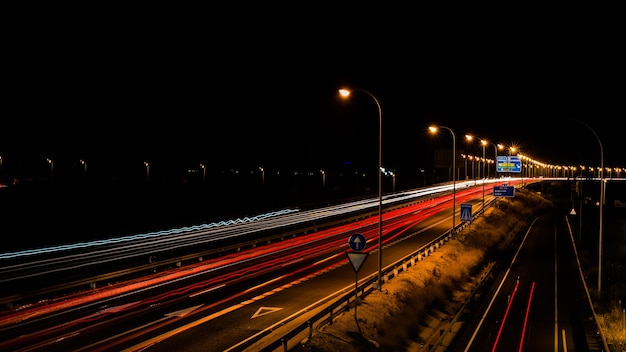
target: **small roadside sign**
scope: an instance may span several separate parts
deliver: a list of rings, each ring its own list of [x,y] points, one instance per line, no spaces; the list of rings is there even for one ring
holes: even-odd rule
[[[515,187],[513,186],[494,186],[493,189],[493,195],[496,197],[514,197],[515,191]]]
[[[361,252],[365,247],[366,246],[366,242],[365,238],[362,234],[358,233],[351,235],[349,239],[349,245],[352,250],[357,252]]]
[[[461,205],[461,214],[460,212],[461,221],[471,221],[472,219],[472,204],[470,203],[464,203],[462,204]]]

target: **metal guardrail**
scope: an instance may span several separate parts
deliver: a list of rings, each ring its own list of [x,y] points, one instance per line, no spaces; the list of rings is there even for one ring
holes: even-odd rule
[[[295,326],[285,334],[260,348],[259,351],[264,352],[269,352],[276,351],[282,347],[285,352],[290,351],[290,344],[292,348],[299,343],[304,333],[308,334],[309,340],[313,334],[314,326],[318,327],[327,324],[332,324],[334,317],[350,308],[352,302],[357,299],[354,291],[345,294],[336,300],[320,310],[308,320]],[[405,257],[397,261],[382,269],[383,281],[387,281],[398,275],[426,257],[438,249],[452,238],[452,230],[449,230],[444,233]],[[377,281],[377,272],[367,278],[357,287],[356,291],[360,293],[360,298],[363,299],[370,293],[376,289]],[[257,337],[254,341],[250,341],[244,346],[240,346],[244,350],[260,340],[271,332],[269,330],[266,335]],[[463,222],[455,227],[454,232],[456,233],[468,226],[471,222]],[[482,215],[482,208],[472,215],[472,221]],[[497,200],[497,197],[485,204],[485,208],[494,204]],[[300,340],[294,342],[297,337]]]
[[[17,302],[33,299],[82,287],[94,287],[104,282],[120,280],[149,272],[183,265],[183,263],[190,263],[231,252],[238,252],[244,249],[268,244],[309,233],[344,224],[361,220],[378,214],[375,206],[370,210],[355,212],[352,216],[331,219],[321,222],[311,222],[302,227],[287,230],[283,229],[268,233],[261,237],[196,252],[168,257],[160,257],[158,261],[146,261],[146,263],[111,271],[106,268],[101,272],[94,272],[84,276],[71,279],[37,289],[11,294],[0,294],[0,305],[10,306]],[[386,207],[386,211],[392,210],[423,202],[432,199],[428,198],[420,198],[410,202],[398,204],[392,204]]]

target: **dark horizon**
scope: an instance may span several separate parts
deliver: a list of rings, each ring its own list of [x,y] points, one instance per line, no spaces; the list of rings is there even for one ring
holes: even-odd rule
[[[624,79],[623,54],[614,44],[621,40],[613,22],[592,17],[584,23],[561,18],[537,18],[530,27],[528,18],[492,18],[481,24],[453,14],[434,21],[394,20],[401,10],[395,7],[387,14],[382,6],[369,15],[387,17],[392,25],[380,27],[367,16],[356,16],[337,7],[312,21],[288,16],[226,16],[229,24],[243,30],[223,37],[224,24],[174,20],[169,25],[145,18],[120,18],[114,14],[84,18],[30,14],[6,43],[5,112],[1,126],[0,156],[6,169],[40,169],[49,157],[60,165],[85,160],[94,167],[110,168],[139,163],[175,163],[183,165],[201,163],[222,168],[241,168],[249,165],[288,168],[329,168],[346,162],[376,168],[379,118],[373,98],[358,91],[347,100],[339,98],[338,88],[365,90],[378,99],[382,112],[382,166],[405,173],[432,164],[432,149],[451,148],[451,137],[444,131],[435,137],[426,132],[430,124],[449,126],[456,134],[457,148],[482,155],[479,145],[467,146],[462,137],[469,133],[492,142],[519,146],[524,154],[548,164],[600,166],[600,147],[594,131],[603,145],[605,167],[624,167],[622,132],[616,123],[624,114],[621,85]]]
[[[374,7],[309,6],[276,11],[264,4],[254,12],[221,10],[209,13],[221,20],[207,19],[207,12],[148,15],[143,7],[139,12],[117,10],[17,12],[6,22],[10,30],[5,37],[3,116],[0,126],[0,182],[12,184],[15,177],[38,181],[81,182],[85,176],[96,185],[125,183],[146,186],[146,161],[150,164],[151,185],[197,184],[201,162],[210,176],[230,169],[259,174],[259,166],[270,172],[336,172],[347,169],[372,175],[377,174],[379,118],[374,98],[357,90],[347,101],[339,97],[338,88],[362,89],[376,98],[382,110],[382,167],[396,173],[398,190],[449,179],[448,167],[440,167],[434,178],[435,151],[452,149],[452,136],[444,129],[434,136],[427,132],[431,124],[447,126],[455,132],[457,152],[482,156],[481,146],[464,142],[465,134],[520,148],[520,153],[550,165],[599,167],[602,159],[598,139],[602,142],[604,167],[625,168],[623,130],[616,121],[623,119],[624,53],[616,43],[622,42],[620,21],[603,8],[599,11],[586,7],[565,16],[561,10],[548,15],[519,9],[496,16],[453,11],[436,12],[378,4]],[[87,161],[87,174],[81,173],[80,160]],[[493,149],[485,148],[485,158],[493,159]],[[37,222],[28,214],[10,214]],[[132,216],[133,207],[124,209]]]

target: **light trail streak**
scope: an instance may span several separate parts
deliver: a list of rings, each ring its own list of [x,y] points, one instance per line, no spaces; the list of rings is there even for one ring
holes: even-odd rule
[[[241,219],[229,220],[159,231],[99,240],[59,245],[47,247],[0,253],[0,260],[5,259],[13,259],[44,254],[48,254],[72,250],[124,243],[133,241],[149,239],[197,231],[201,231],[214,228],[253,222],[300,212],[300,209],[286,209],[277,211],[265,213],[252,217],[245,217]],[[447,191],[452,190],[452,185],[442,185],[390,195],[385,197],[387,203],[390,201],[409,200],[413,198],[436,194]],[[310,212],[308,212],[306,216],[317,213],[316,217],[325,214],[335,214],[335,210],[342,208],[344,213],[367,208],[372,206],[372,200],[365,200],[336,206]],[[474,185],[474,181],[468,182],[458,182],[456,186],[462,186],[469,187]],[[487,180],[487,182],[507,182],[500,179],[494,180]]]
[[[534,291],[535,283],[536,282],[533,282],[531,288],[527,305],[526,310],[521,337],[520,339],[519,348],[518,352],[522,352],[523,345],[527,326],[530,309]]]
[[[194,295],[210,292],[233,282],[241,281],[252,275],[268,271],[288,261],[294,262],[302,260],[303,252],[293,251],[296,247],[313,247],[304,249],[304,254],[318,254],[322,251],[328,251],[345,246],[345,233],[358,227],[352,223],[336,228],[316,232],[310,235],[286,240],[270,245],[264,246],[212,260],[205,261],[201,264],[196,264],[192,267],[187,267],[166,275],[161,274],[151,280],[143,279],[133,284],[122,286],[121,292],[119,287],[112,289],[111,297],[119,298],[175,282],[179,282],[200,275],[204,275],[211,271],[229,269],[254,260],[262,262],[255,266],[254,274],[247,274],[251,271],[249,266],[243,269],[234,270],[215,278],[190,285],[186,285],[182,288],[152,297],[135,305],[129,305],[128,308],[146,307],[155,302],[160,302],[173,297],[187,294],[192,291],[198,291]],[[399,208],[384,214],[387,223],[386,233],[402,228],[406,231],[416,223],[426,218],[431,213],[442,207],[452,197],[448,196],[444,200],[436,205],[420,204],[420,207],[429,207],[425,210],[415,211],[415,207]],[[66,323],[66,327],[71,325],[84,324],[96,319],[103,320],[95,315],[85,318]],[[360,222],[359,226],[369,226],[377,222],[371,217]],[[291,272],[288,276],[294,275],[299,272],[310,269],[310,266]],[[408,221],[405,217],[396,221],[395,217],[404,216],[413,212]],[[370,242],[374,237],[373,230],[364,233],[369,234]],[[284,251],[297,252],[292,255],[279,254]],[[385,244],[401,234],[397,234],[390,238],[386,238]],[[277,259],[268,260],[263,258],[277,255]],[[120,314],[124,309],[120,308],[113,311]],[[85,301],[77,300],[74,304],[84,304]],[[370,246],[368,250],[375,250],[377,246]],[[332,263],[329,267],[337,267],[338,263]],[[102,297],[95,296],[91,299],[102,299]],[[78,330],[80,331],[90,328],[90,326]],[[174,232],[185,232],[180,229]],[[340,263],[348,263],[345,259]],[[316,271],[315,275],[319,275],[320,271]],[[161,280],[159,284],[153,280]],[[395,200],[401,196],[394,196]],[[119,295],[122,291],[127,293]],[[468,194],[467,199],[472,198]],[[337,209],[346,208],[342,206]],[[316,242],[320,243],[312,246]]]
[[[519,281],[517,281],[515,286],[513,292],[509,301],[506,309],[505,314],[500,325],[492,350],[492,352],[496,352],[497,345],[507,318],[515,296],[519,285]]]
[[[267,218],[291,213],[299,211],[298,209],[285,209],[279,211],[267,213],[252,217],[245,217],[242,219],[229,220],[172,229],[120,237],[114,238],[60,245],[55,246],[10,252],[0,253],[0,259],[9,259],[35,255],[52,253],[98,246],[115,244],[158,237],[194,231],[204,230],[217,227],[256,221]]]
[[[275,255],[279,251],[285,251],[294,252],[293,248],[310,247],[312,242],[319,241],[328,241],[333,238],[338,238],[321,247],[318,245],[313,251],[327,250],[336,246],[340,246],[345,239],[342,235],[356,227],[362,227],[375,224],[377,220],[373,218],[367,218],[357,223],[353,223],[313,233],[304,237],[290,239],[268,246],[258,247],[252,250],[230,254],[180,269],[172,273],[160,273],[151,278],[143,277],[135,282],[126,282],[121,285],[115,285],[102,290],[98,290],[97,294],[86,295],[72,299],[66,297],[60,302],[48,302],[44,308],[39,310],[31,309],[28,317],[22,312],[18,312],[12,316],[5,316],[0,321],[0,326],[8,324],[76,306],[108,297],[114,297],[124,293],[129,293],[140,288],[156,287],[169,283],[187,279],[200,275],[205,275],[211,271],[222,270],[232,266],[239,265],[247,261],[257,260],[263,256]],[[409,226],[423,220],[429,215],[443,208],[445,200],[432,206],[421,203],[420,207],[429,206],[425,211],[416,212],[413,207],[400,208],[384,214],[385,232],[386,234],[404,225],[408,231]],[[368,251],[376,249],[377,245],[374,230],[365,233],[369,239]],[[403,219],[402,224],[395,224],[392,219],[412,212],[416,213],[408,219]],[[384,243],[388,243],[395,238],[401,236],[404,231],[400,231],[391,238],[386,238]],[[240,274],[241,270],[231,272],[230,278]],[[294,257],[297,261],[302,260],[301,251],[300,256]],[[282,257],[283,261],[294,255]],[[305,248],[304,253],[312,249]],[[288,264],[278,264],[283,266]]]

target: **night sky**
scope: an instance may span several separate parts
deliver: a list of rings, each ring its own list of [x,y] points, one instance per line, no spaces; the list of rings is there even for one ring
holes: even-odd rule
[[[467,145],[462,136],[469,133],[496,143],[513,144],[535,159],[558,165],[600,166],[599,142],[586,125],[595,130],[603,145],[605,167],[624,167],[624,80],[623,25],[606,12],[580,9],[574,13],[535,14],[532,10],[513,18],[508,10],[496,15],[466,16],[465,11],[406,14],[407,9],[389,9],[384,16],[375,8],[364,8],[362,13],[327,9],[306,15],[309,9],[282,9],[290,16],[266,9],[272,16],[258,15],[253,8],[246,15],[194,9],[152,12],[97,11],[90,9],[81,15],[38,13],[19,16],[11,25],[3,45],[3,115],[0,130],[0,151],[4,171],[25,174],[42,167],[50,157],[59,165],[74,165],[80,159],[87,160],[91,168],[121,168],[149,161],[155,168],[207,164],[209,168],[258,167],[329,169],[349,163],[369,167],[377,162],[378,114],[373,98],[358,91],[348,100],[341,100],[336,90],[342,86],[370,91],[381,103],[383,127],[383,166],[401,173],[432,165],[434,148],[451,148],[451,135],[445,130],[435,137],[426,132],[429,124],[440,124],[455,130],[458,148],[480,155],[480,146]],[[494,158],[492,145],[486,151],[487,157]]]

